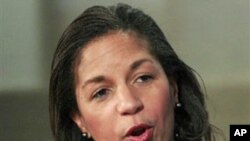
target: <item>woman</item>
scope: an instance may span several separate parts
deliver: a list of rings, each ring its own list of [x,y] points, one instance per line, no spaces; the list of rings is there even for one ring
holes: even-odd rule
[[[203,140],[208,141],[212,141],[212,128],[208,120],[208,114],[205,107],[204,96],[191,68],[181,61],[169,44],[162,32],[153,19],[139,10],[124,4],[117,4],[119,5],[109,7],[95,6],[86,10],[70,24],[63,34],[58,44],[53,60],[50,84],[50,115],[52,131],[56,141],[124,141],[199,141]]]

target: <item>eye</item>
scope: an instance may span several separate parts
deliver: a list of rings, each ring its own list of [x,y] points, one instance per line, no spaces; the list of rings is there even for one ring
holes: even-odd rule
[[[102,89],[101,89],[94,93],[93,98],[94,99],[98,99],[106,97],[108,95],[109,91],[110,90],[104,88]]]
[[[139,76],[136,80],[137,83],[145,83],[150,81],[154,78],[153,77],[152,75],[141,75],[143,76]]]

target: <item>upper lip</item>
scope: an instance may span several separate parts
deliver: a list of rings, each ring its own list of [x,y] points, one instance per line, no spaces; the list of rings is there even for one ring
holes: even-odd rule
[[[147,130],[148,129],[152,127],[153,126],[151,126],[147,124],[141,123],[143,124],[139,124],[135,125],[128,129],[125,136],[129,136],[133,134],[132,133],[136,131],[136,130],[143,129]]]

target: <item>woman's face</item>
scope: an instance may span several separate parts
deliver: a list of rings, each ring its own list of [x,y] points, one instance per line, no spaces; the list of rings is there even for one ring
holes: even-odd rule
[[[82,132],[87,132],[96,141],[169,141],[173,139],[174,113],[174,107],[177,100],[177,88],[170,85],[167,77],[158,61],[149,53],[147,49],[149,45],[146,41],[138,37],[133,32],[115,32],[96,39],[87,44],[80,57],[80,61],[75,71],[76,75],[76,96],[79,112],[73,114],[72,118]]]

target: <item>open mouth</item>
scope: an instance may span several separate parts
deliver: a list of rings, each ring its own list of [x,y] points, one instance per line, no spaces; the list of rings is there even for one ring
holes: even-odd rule
[[[129,141],[149,141],[152,135],[152,127],[148,126],[150,125],[143,124],[139,124],[141,125],[132,126],[134,127],[130,128],[126,135],[126,137],[127,137]]]
[[[135,129],[133,132],[132,130],[131,136],[139,136],[145,132],[146,130],[146,128],[139,128]]]

